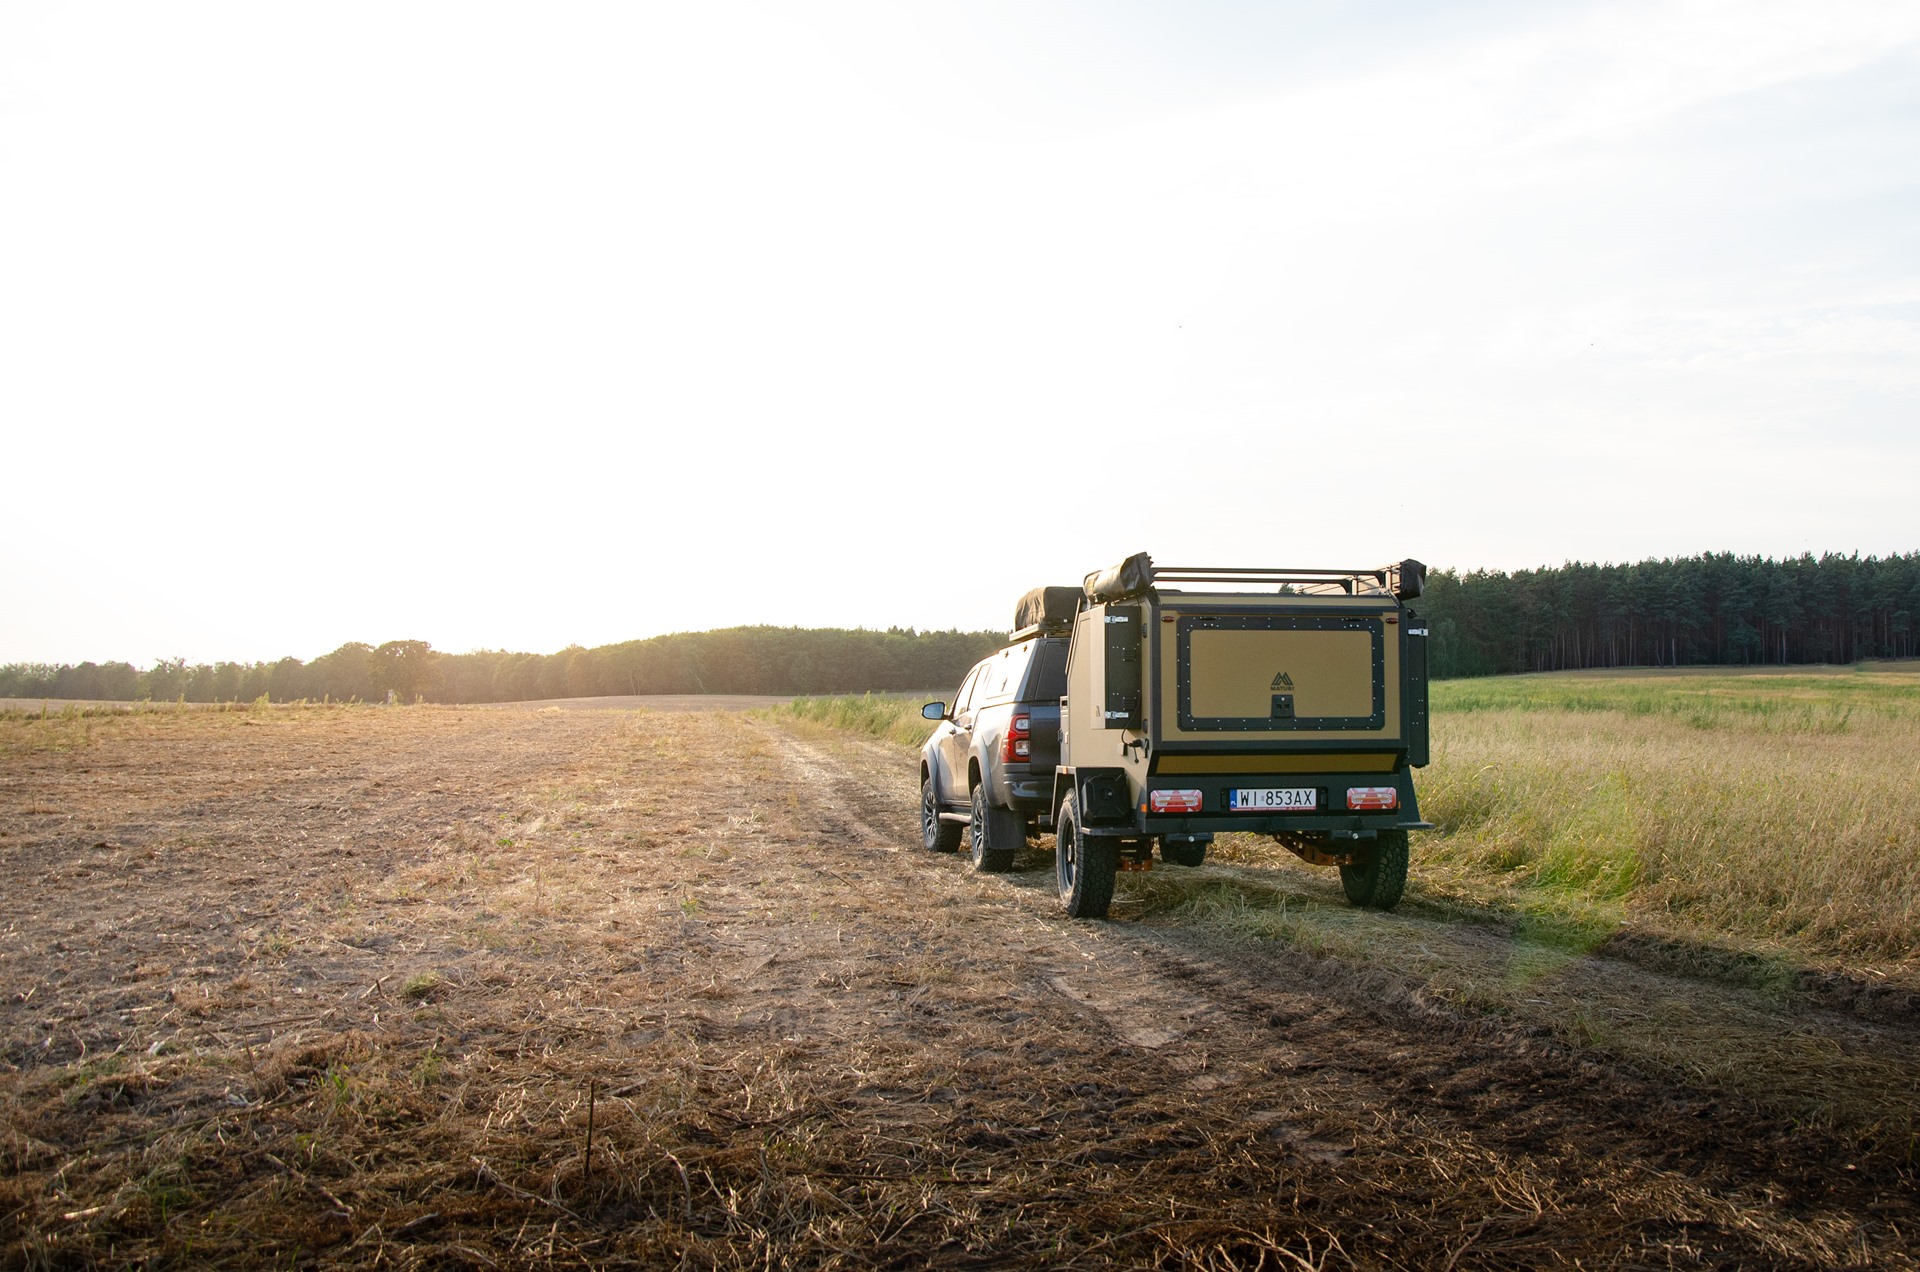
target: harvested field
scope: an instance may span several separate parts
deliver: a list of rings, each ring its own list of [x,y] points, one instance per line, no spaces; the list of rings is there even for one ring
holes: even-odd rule
[[[552,708],[567,710],[609,710],[696,711],[737,710],[772,706],[792,701],[792,695],[726,694],[651,694],[572,698],[476,704],[470,709],[533,710]],[[100,714],[120,712],[155,712],[171,710],[230,710],[251,708],[252,703],[211,703],[0,698],[0,714],[52,714],[69,710]]]
[[[1543,960],[1511,933],[1417,901],[1404,914],[1353,921],[1326,889],[1253,859],[1129,880],[1114,923],[1074,924],[1056,915],[1039,842],[1021,874],[989,879],[919,850],[912,751],[807,724],[711,712],[309,708],[0,721],[0,1242],[8,1264],[436,1266],[604,1265],[1398,1267],[1916,1267],[1911,1107],[1920,1094],[1920,1020],[1882,995],[1866,1014],[1830,998],[1676,975],[1645,951],[1564,951]],[[1289,898],[1257,940],[1209,918],[1266,890]],[[1691,1075],[1632,1039],[1681,1021],[1704,1051]],[[1717,1045],[1792,1038],[1728,1069]]]

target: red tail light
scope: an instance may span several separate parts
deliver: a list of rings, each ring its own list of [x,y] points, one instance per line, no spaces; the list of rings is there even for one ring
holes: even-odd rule
[[[1347,794],[1347,806],[1349,810],[1391,810],[1397,808],[1397,787],[1368,787],[1350,788]]]
[[[1198,813],[1202,806],[1202,791],[1190,790],[1155,790],[1150,793],[1149,804],[1154,813]]]
[[[1003,740],[1001,759],[1007,763],[1026,762],[1030,759],[1030,716],[1026,714],[1017,714],[1012,717],[1009,729]]]

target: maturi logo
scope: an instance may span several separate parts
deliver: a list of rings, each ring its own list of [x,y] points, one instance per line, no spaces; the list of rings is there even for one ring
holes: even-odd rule
[[[1288,673],[1282,671],[1273,678],[1270,688],[1274,690],[1292,690],[1295,686]]]

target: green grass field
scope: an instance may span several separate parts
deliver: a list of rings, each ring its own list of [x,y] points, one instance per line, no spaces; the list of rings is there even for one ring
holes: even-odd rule
[[[918,748],[931,733],[935,725],[921,716],[921,707],[933,696],[880,694],[870,694],[827,697],[800,697],[785,705],[769,709],[771,714],[801,719],[849,732],[871,736]]]
[[[1434,758],[1418,779],[1423,812],[1437,829],[1415,837],[1412,899],[1429,905],[1564,924],[1596,935],[1624,925],[1648,935],[1755,943],[1826,963],[1898,965],[1920,955],[1920,664],[1887,664],[1775,673],[1726,670],[1551,674],[1435,683]],[[798,700],[787,712],[823,724],[915,746],[932,727],[919,717],[920,697],[868,697]],[[1216,851],[1221,860],[1285,860],[1252,836],[1223,839]]]

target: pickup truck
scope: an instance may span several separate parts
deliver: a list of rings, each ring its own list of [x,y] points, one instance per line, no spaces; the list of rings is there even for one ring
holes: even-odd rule
[[[942,701],[927,704],[922,714],[940,722],[922,749],[920,768],[923,844],[930,852],[955,852],[965,836],[976,871],[1003,872],[1010,868],[1035,826],[1050,827],[1054,807],[1054,776],[1059,757],[1060,701],[1066,689],[1068,633],[1080,590],[1048,587],[1028,594],[1017,607],[1011,644],[972,667],[950,706]]]

